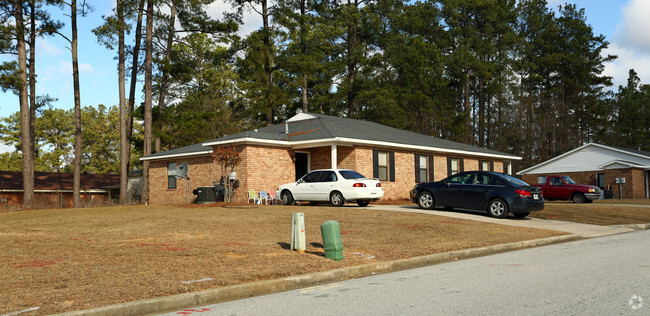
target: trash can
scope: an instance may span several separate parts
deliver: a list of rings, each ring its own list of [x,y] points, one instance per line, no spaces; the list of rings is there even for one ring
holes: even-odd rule
[[[343,246],[341,238],[340,231],[339,222],[332,220],[328,220],[321,225],[321,230],[323,242],[323,247],[325,251],[325,257],[337,261],[343,260]]]
[[[613,190],[605,190],[603,191],[604,195],[604,199],[613,199],[614,197],[614,195]]]

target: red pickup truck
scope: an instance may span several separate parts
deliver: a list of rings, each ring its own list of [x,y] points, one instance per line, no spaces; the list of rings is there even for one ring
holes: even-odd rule
[[[564,175],[550,175],[546,176],[538,176],[538,183],[532,186],[541,187],[543,195],[546,200],[570,200],[576,203],[590,203],[594,200],[599,199],[601,195],[601,189],[595,186],[578,184],[568,176]]]

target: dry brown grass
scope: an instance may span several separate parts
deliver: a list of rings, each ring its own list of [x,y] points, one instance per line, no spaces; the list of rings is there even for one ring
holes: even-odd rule
[[[618,204],[639,205],[650,205],[650,199],[605,199],[601,200],[595,200],[594,203],[601,204]]]
[[[138,206],[80,209],[35,210],[0,214],[0,241],[3,246],[0,263],[0,315],[39,306],[38,314],[49,314],[206,289],[369,263],[497,244],[561,235],[560,232],[513,227],[421,214],[384,212],[355,207],[250,206],[230,207],[205,205],[192,207],[174,206]],[[337,262],[324,258],[319,225],[330,218],[340,223],[345,259]],[[289,250],[292,212],[305,212],[307,252],[302,255]]]
[[[531,213],[530,217],[583,223],[599,225],[612,225],[635,224],[650,223],[650,207],[635,207],[605,203],[612,200],[601,200],[606,202],[595,201],[595,203],[585,204],[577,204],[570,202],[551,202],[547,201],[543,211]],[[639,203],[630,203],[633,204],[641,204]]]

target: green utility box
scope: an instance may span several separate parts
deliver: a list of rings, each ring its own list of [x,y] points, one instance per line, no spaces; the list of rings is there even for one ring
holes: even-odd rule
[[[337,261],[343,260],[343,246],[341,238],[339,223],[333,220],[328,220],[321,225],[321,231],[323,242],[323,247],[325,251],[325,257]]]

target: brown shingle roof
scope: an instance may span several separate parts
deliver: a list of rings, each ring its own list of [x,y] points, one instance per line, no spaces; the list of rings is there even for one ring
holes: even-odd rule
[[[35,172],[34,177],[34,190],[73,190],[73,184],[74,174],[70,173]],[[119,186],[120,182],[120,176],[108,174],[82,174],[80,178],[80,186],[82,190],[99,189],[109,186]],[[22,171],[0,171],[0,189],[9,190],[23,190],[23,176]]]

